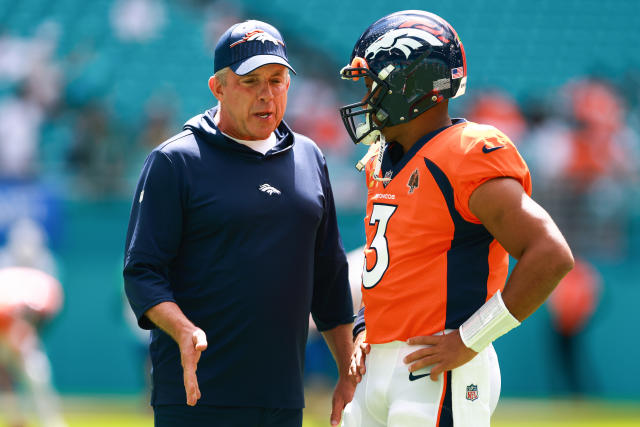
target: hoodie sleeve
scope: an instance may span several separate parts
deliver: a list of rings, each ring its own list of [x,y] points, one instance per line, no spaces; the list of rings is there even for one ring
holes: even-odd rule
[[[348,266],[345,253],[338,230],[335,206],[326,163],[323,162],[321,178],[325,200],[324,207],[324,214],[316,238],[315,270],[314,275],[314,287],[311,312],[314,321],[320,331],[326,331],[342,324],[347,324],[353,322],[353,309],[352,300],[348,278]]]
[[[126,294],[138,321],[139,326],[144,329],[151,329],[155,327],[143,313],[159,303],[169,301],[175,302],[168,275],[169,265],[176,256],[181,239],[182,227],[182,208],[179,178],[169,158],[160,151],[153,151],[146,160],[136,190],[131,211],[126,242],[123,274]]]

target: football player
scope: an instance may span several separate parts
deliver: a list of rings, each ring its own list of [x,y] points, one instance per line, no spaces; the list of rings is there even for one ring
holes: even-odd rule
[[[65,427],[66,424],[61,414],[57,394],[52,384],[50,362],[39,336],[39,328],[54,317],[61,310],[63,297],[62,288],[58,280],[43,271],[26,267],[0,267],[0,372],[8,375],[5,382],[12,393],[14,384],[23,384],[27,396],[32,399],[40,425],[46,427]],[[11,425],[26,425],[27,414],[22,413],[14,398],[18,395],[9,394],[10,401],[6,408],[6,412],[10,418]]]
[[[356,345],[350,372],[359,383],[353,401],[345,408],[343,426],[488,426],[500,392],[500,373],[492,341],[517,326],[540,306],[559,281],[573,266],[573,256],[564,238],[547,212],[531,199],[530,172],[511,140],[495,127],[449,117],[448,100],[464,94],[468,80],[464,47],[452,26],[435,14],[414,10],[386,15],[366,29],[355,45],[349,64],[340,71],[343,78],[364,81],[368,92],[362,101],[341,108],[341,116],[353,141],[373,145],[358,167],[365,170],[368,193],[365,221],[366,237],[362,275],[363,303],[353,332]],[[518,261],[507,282],[509,253]]]

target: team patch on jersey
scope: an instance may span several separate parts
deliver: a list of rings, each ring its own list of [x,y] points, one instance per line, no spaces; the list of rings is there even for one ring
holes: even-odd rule
[[[470,385],[466,387],[466,399],[472,401],[474,401],[478,399],[478,389],[477,385],[471,384]]]
[[[270,195],[280,195],[281,193],[279,190],[272,186],[266,183],[264,183],[258,187],[259,190],[266,193]]]
[[[417,167],[412,173],[406,185],[410,188],[409,189],[408,193],[411,194],[413,193],[414,189],[419,187],[419,173]]]

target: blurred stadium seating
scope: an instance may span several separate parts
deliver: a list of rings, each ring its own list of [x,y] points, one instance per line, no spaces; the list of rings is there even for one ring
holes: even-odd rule
[[[513,101],[528,123],[521,146],[534,174],[534,189],[569,229],[577,220],[574,214],[602,220],[603,234],[590,234],[593,221],[582,223],[575,233],[589,237],[575,243],[604,279],[600,303],[580,337],[579,370],[586,380],[583,395],[639,401],[640,348],[635,327],[640,271],[640,209],[638,193],[638,136],[640,128],[640,4],[637,0],[539,0],[531,3],[512,0],[479,0],[460,2],[389,1],[371,0],[365,2],[273,0],[269,2],[245,0],[228,1],[178,0],[139,1],[149,7],[159,7],[154,23],[145,22],[152,10],[132,17],[132,32],[119,34],[117,6],[126,7],[128,0],[0,0],[0,106],[19,97],[25,86],[44,116],[36,125],[37,143],[33,161],[20,176],[7,176],[0,170],[0,246],[11,223],[24,215],[36,218],[47,228],[66,294],[64,311],[44,335],[58,389],[66,394],[143,393],[145,347],[125,322],[120,267],[131,195],[144,155],[162,140],[144,139],[157,116],[165,117],[170,133],[177,132],[184,121],[215,103],[205,84],[212,71],[212,44],[229,24],[247,18],[263,19],[279,27],[288,42],[291,59],[299,74],[293,78],[287,119],[301,133],[311,132],[326,152],[336,192],[343,240],[348,250],[362,244],[362,179],[351,166],[359,154],[341,128],[336,106],[360,98],[357,92],[338,79],[338,69],[346,63],[357,36],[376,19],[395,10],[427,7],[446,18],[457,30],[466,48],[469,73],[468,96],[451,104],[454,111],[464,116],[482,92],[497,91]],[[557,177],[539,180],[548,158],[553,161],[556,134],[529,147],[540,109],[546,120],[557,119],[567,130],[575,126],[566,97],[567,85],[587,78],[605,82],[620,100],[624,151],[630,167],[629,175],[611,178],[589,193],[589,201],[601,207],[616,206],[615,213],[602,209],[571,213],[555,202]],[[560,375],[554,353],[551,318],[543,308],[517,330],[496,343],[503,370],[503,395],[548,397],[568,393],[566,385],[554,386],[552,377]],[[59,82],[59,93],[41,102],[37,83]],[[331,110],[322,116],[320,130],[313,126],[314,119]],[[322,130],[331,129],[329,140],[323,140]]]

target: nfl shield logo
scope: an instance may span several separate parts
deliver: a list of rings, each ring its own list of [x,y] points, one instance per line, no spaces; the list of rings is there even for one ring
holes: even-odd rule
[[[384,177],[385,179],[390,180],[393,174],[393,172],[392,170],[388,170],[385,174]],[[390,181],[383,181],[383,187],[386,188],[386,187]]]
[[[466,399],[471,401],[475,401],[478,397],[478,389],[477,385],[472,384],[466,387]]]

